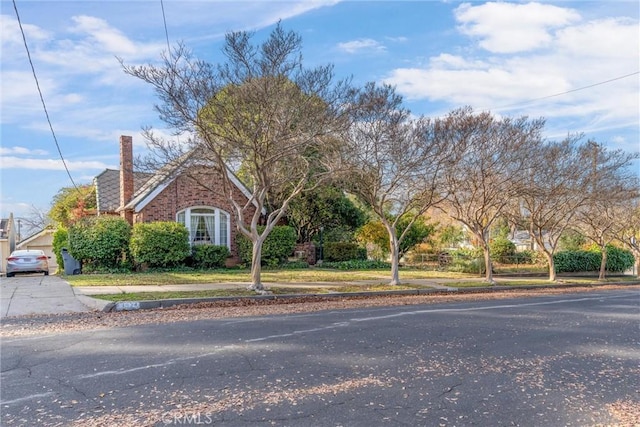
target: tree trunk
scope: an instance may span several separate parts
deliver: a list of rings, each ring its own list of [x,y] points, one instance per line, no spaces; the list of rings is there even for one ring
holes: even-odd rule
[[[247,289],[258,291],[264,291],[264,287],[261,281],[261,261],[262,241],[259,237],[258,239],[252,242],[252,255],[251,278],[252,283]]]
[[[548,263],[548,265],[549,281],[554,282],[556,279],[555,263],[554,261],[553,254],[546,251],[543,251]]]
[[[606,246],[602,248],[601,247],[602,257],[601,264],[599,274],[599,280],[603,280],[605,279],[606,269],[607,259],[607,255]]]
[[[399,245],[396,238],[395,239],[395,235],[393,240],[390,244],[391,254],[391,280],[390,285],[396,286],[400,284],[399,273]]]
[[[484,243],[483,244],[484,257],[485,265],[485,270],[486,268],[485,277],[486,281],[490,283],[491,285],[495,285],[495,282],[493,278],[492,265],[490,254],[490,252],[488,244]]]
[[[398,238],[396,233],[395,226],[391,224],[385,220],[382,220],[383,224],[386,229],[389,236],[389,244],[391,259],[391,280],[389,285],[395,286],[400,284],[399,275],[399,245]]]

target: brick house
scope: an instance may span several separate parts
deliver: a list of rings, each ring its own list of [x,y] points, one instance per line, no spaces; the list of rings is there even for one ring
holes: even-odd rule
[[[134,172],[133,165],[132,136],[120,136],[120,170],[107,169],[94,178],[96,191],[98,215],[113,214],[122,216],[131,224],[158,221],[176,221],[185,225],[189,232],[191,245],[210,244],[227,246],[230,250],[232,259],[238,260],[235,238],[238,233],[231,203],[223,193],[207,190],[193,179],[195,175],[210,188],[220,187],[221,175],[215,166],[204,165],[194,160],[196,157],[193,152],[160,169],[154,174]],[[250,192],[231,172],[230,176],[234,187],[234,197],[242,206],[252,197]],[[253,207],[246,212],[249,218],[256,210],[255,202]]]

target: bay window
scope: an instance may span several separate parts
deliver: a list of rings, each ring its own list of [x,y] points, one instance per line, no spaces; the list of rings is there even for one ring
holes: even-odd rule
[[[230,215],[226,212],[218,208],[210,207],[191,207],[177,213],[176,221],[184,225],[189,232],[190,245],[210,244],[230,247],[230,229],[229,225],[230,221]]]

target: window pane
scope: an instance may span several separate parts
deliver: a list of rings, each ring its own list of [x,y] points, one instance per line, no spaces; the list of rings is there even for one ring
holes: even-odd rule
[[[181,224],[186,225],[185,218],[185,213],[184,211],[177,213],[177,222]]]
[[[191,209],[191,213],[194,214],[208,214],[212,215],[214,214],[214,210],[213,209],[203,208],[193,208],[195,209]]]
[[[220,243],[218,243],[222,246],[228,246],[228,241],[227,237],[228,229],[228,218],[226,213],[220,212],[220,231],[219,229],[220,235]]]

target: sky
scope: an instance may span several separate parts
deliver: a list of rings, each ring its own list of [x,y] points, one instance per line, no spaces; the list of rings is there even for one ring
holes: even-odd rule
[[[501,116],[546,118],[545,138],[558,141],[570,134],[581,134],[608,147],[633,152],[640,151],[640,34],[638,1],[560,1],[556,2],[358,1],[319,0],[283,1],[185,1],[181,0],[41,1],[14,0],[24,33],[23,40],[13,1],[0,0],[1,58],[0,78],[0,162],[1,172],[0,217],[28,217],[34,209],[48,212],[54,195],[62,188],[89,183],[106,168],[119,169],[119,135],[133,135],[135,155],[147,151],[141,129],[151,126],[162,134],[171,134],[153,109],[158,100],[149,85],[124,73],[119,58],[129,65],[158,63],[168,44],[184,43],[198,58],[214,63],[224,62],[221,46],[228,31],[255,31],[256,42],[266,37],[279,20],[285,30],[293,30],[302,35],[304,66],[334,64],[337,78],[351,77],[357,86],[372,81],[394,85],[413,114],[438,117],[464,105]],[[24,40],[27,45],[48,115],[48,120],[37,88]]]

